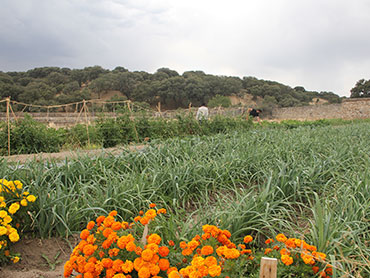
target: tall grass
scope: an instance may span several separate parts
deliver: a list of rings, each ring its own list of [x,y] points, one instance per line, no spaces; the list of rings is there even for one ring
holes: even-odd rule
[[[150,201],[164,205],[171,213],[169,220],[163,223],[164,230],[181,238],[191,238],[203,223],[216,224],[231,231],[234,237],[239,238],[251,233],[261,243],[268,237],[282,231],[288,235],[306,239],[322,251],[332,255],[338,269],[337,275],[343,275],[343,268],[350,275],[369,276],[370,200],[370,143],[370,123],[357,123],[352,125],[332,126],[303,126],[292,129],[281,129],[265,127],[210,136],[198,136],[178,138],[167,140],[153,140],[144,150],[137,152],[124,151],[118,156],[106,155],[90,158],[85,156],[62,162],[30,162],[24,165],[10,165],[4,160],[0,161],[0,177],[11,179],[20,179],[37,197],[37,212],[33,215],[35,235],[46,237],[57,235],[64,236],[80,230],[83,224],[92,218],[113,209],[126,218],[134,215]]]

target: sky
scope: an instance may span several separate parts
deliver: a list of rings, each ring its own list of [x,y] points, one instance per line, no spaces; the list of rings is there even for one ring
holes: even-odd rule
[[[0,71],[25,71],[38,67],[50,66],[76,68],[98,65],[111,70],[118,66],[122,66],[131,71],[145,71],[153,74],[159,68],[169,68],[181,74],[185,71],[201,70],[208,74],[239,77],[252,76],[261,79],[276,81],[292,87],[301,86],[310,91],[330,91],[342,96],[350,96],[350,91],[360,79],[370,80],[370,0],[231,0],[225,1],[211,0],[31,0],[0,0]]]

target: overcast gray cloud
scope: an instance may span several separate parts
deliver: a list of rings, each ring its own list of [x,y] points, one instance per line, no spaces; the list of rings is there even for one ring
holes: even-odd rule
[[[188,70],[202,70],[207,73],[219,75],[252,76],[263,79],[273,80],[292,86],[304,86],[307,90],[332,91],[340,95],[349,96],[349,91],[360,78],[370,79],[370,39],[368,35],[370,23],[370,0],[232,0],[227,1],[209,0],[151,0],[1,0],[0,19],[0,71],[22,71],[41,66],[54,66],[76,68],[97,65],[110,69],[120,65],[132,70],[152,72],[161,67],[168,67],[181,73]]]

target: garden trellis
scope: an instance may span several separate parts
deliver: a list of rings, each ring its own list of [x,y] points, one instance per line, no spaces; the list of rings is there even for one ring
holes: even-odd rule
[[[97,105],[101,107],[104,113],[105,106],[111,105],[113,109],[113,113],[115,114],[115,106],[118,105],[123,107],[127,107],[130,114],[130,118],[132,118],[134,103],[129,100],[121,101],[105,101],[97,99],[89,100],[84,100],[77,102],[59,105],[43,105],[29,104],[12,100],[9,97],[3,100],[0,100],[0,104],[5,102],[6,108],[6,118],[8,138],[8,155],[10,156],[11,151],[10,149],[11,143],[10,145],[11,136],[10,123],[13,121],[18,122],[19,118],[21,118],[26,110],[38,109],[39,110],[46,111],[46,120],[48,124],[50,120],[50,110],[64,110],[66,111],[68,107],[74,107],[74,111],[73,113],[76,119],[75,118],[74,124],[83,123],[86,127],[86,131],[89,144],[90,142],[88,126],[89,126],[91,122],[91,113],[89,110],[89,106]],[[134,105],[136,110],[143,110],[152,113],[152,110],[143,108],[138,105]],[[160,104],[159,102],[158,107],[159,114],[161,117]],[[12,107],[17,106],[17,111],[16,113]],[[135,126],[134,127],[135,131],[137,139],[138,139],[137,131]]]

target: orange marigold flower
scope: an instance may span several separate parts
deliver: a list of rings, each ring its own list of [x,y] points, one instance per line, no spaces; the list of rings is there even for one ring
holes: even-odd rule
[[[206,233],[201,236],[203,240],[206,240],[210,238],[212,236],[208,233]]]
[[[152,203],[148,206],[151,208],[157,207],[156,206],[156,204],[154,203]]]
[[[211,255],[214,251],[213,247],[208,245],[207,246],[203,246],[201,250],[201,254],[204,256],[206,256]]]
[[[158,209],[157,212],[158,216],[160,214],[166,214],[167,212],[165,208],[160,208],[162,209]]]
[[[197,248],[200,244],[198,241],[192,240],[187,244],[188,248],[189,248],[193,250],[195,250],[195,248]]]
[[[99,216],[96,220],[97,225],[100,226],[103,221],[104,221],[105,217],[106,216]]]
[[[140,219],[140,223],[143,225],[147,225],[149,223],[150,219],[149,217],[145,216]]]
[[[160,269],[158,265],[154,264],[152,265],[151,265],[149,269],[150,273],[152,276],[156,276],[160,271]]]
[[[281,248],[277,245],[276,245],[272,248],[275,250],[279,250]]]
[[[146,245],[146,249],[148,249],[152,250],[155,254],[158,253],[159,249],[158,245],[154,243],[150,243]]]
[[[89,235],[90,235],[90,233],[88,229],[85,229],[81,231],[80,236],[80,237],[82,240],[86,240]]]
[[[103,267],[107,269],[112,267],[113,266],[113,262],[112,259],[108,258],[104,258],[101,260]]]
[[[290,248],[296,248],[296,242],[294,238],[290,238],[288,239],[284,242],[287,247]]]
[[[284,242],[283,243],[287,240],[287,238],[284,234],[280,233],[282,234],[279,234],[276,236],[276,240],[280,242]]]
[[[264,254],[266,255],[272,252],[273,249],[269,248],[266,248]]]
[[[280,254],[283,255],[290,255],[290,251],[285,248],[283,248],[280,250]]]
[[[109,216],[115,217],[117,215],[117,211],[116,210],[112,210],[109,214]]]
[[[247,246],[243,244],[239,244],[238,247],[241,249],[245,249],[246,247]]]
[[[117,272],[120,272],[122,269],[123,264],[124,264],[122,260],[118,259],[117,259],[113,261],[112,269]]]
[[[204,260],[204,264],[209,267],[214,266],[212,265],[217,265],[217,259],[213,256],[209,256]]]
[[[154,254],[152,250],[148,249],[146,249],[142,251],[141,256],[143,260],[148,262],[149,261],[152,259]]]
[[[93,254],[95,252],[96,248],[94,248],[94,246],[90,244],[86,244],[88,245],[85,245],[83,249],[83,253],[87,256],[89,256]]]
[[[144,215],[144,211],[140,210],[139,213],[140,216]]]
[[[282,255],[281,258],[282,262],[286,265],[291,265],[293,262],[293,258],[288,255]]]
[[[99,253],[99,257],[102,258],[106,255],[105,254],[104,251],[100,251]]]
[[[319,273],[319,277],[327,277],[326,273],[324,272],[326,271],[322,271]]]
[[[104,229],[103,233],[104,237],[108,238],[111,233],[113,233],[113,230],[111,228],[107,228],[105,229]]]
[[[159,258],[158,254],[154,254],[154,255],[151,261],[150,262],[150,263],[155,264],[157,264],[160,258]]]
[[[315,275],[317,272],[318,274],[319,268],[318,266],[313,266],[312,269]]]
[[[106,227],[111,227],[111,226],[114,222],[115,221],[113,216],[109,216],[105,218],[103,222],[103,225]]]
[[[154,219],[157,213],[156,212],[154,209],[149,209],[145,214],[145,216],[149,218],[150,219]]]
[[[108,239],[104,241],[103,242],[101,246],[105,249],[109,249],[113,242],[110,240]]]
[[[115,274],[116,272],[111,268],[107,269],[106,268],[106,273],[105,277],[108,278],[112,278]],[[91,276],[91,278],[94,278],[94,276]],[[83,277],[86,278],[86,277],[87,276]],[[86,273],[85,274],[86,276]]]
[[[169,244],[168,242],[169,246],[174,246],[175,244],[173,240],[169,240]]]
[[[148,267],[142,267],[138,272],[138,277],[141,278],[149,278],[151,274],[150,275],[150,271]]]
[[[168,276],[171,272],[175,271],[178,272],[178,269],[175,267],[170,267],[167,271]],[[181,278],[179,277],[175,276],[177,277],[175,278]]]
[[[171,271],[168,275],[168,278],[182,278],[182,274],[181,276],[180,273],[176,270]]]
[[[114,222],[111,227],[114,231],[117,231],[121,229],[122,228],[122,224],[119,222]]]
[[[265,242],[265,244],[269,244],[274,242],[274,239],[270,238],[268,238]]]
[[[94,225],[95,227],[95,222],[94,221],[90,221],[87,225],[87,229],[89,230],[93,229]]]
[[[160,259],[158,263],[159,268],[163,271],[166,271],[170,266],[170,264],[168,260],[166,259]]]
[[[159,245],[161,241],[161,237],[157,234],[153,233],[155,234],[151,234],[148,238],[147,242],[150,244],[150,243],[154,243],[158,245]]]
[[[109,250],[108,253],[110,257],[112,257],[117,256],[120,250],[117,248],[113,248]]]
[[[328,275],[332,275],[333,273],[333,269],[331,267],[327,267],[329,268],[325,268],[327,269],[325,270]]]
[[[180,244],[180,248],[183,249],[187,248],[187,245],[185,241],[181,241]]]
[[[223,234],[228,238],[232,237],[231,236],[231,235],[230,231],[226,230],[223,230]]]
[[[187,256],[191,255],[192,254],[192,250],[190,248],[186,248],[182,250],[182,255]]]
[[[245,242],[243,243],[249,243],[253,241],[253,237],[249,235],[247,235],[248,236],[245,236],[243,241]]]
[[[324,261],[326,258],[326,254],[319,252],[313,251],[312,254],[315,258],[316,259],[320,261]]]
[[[164,257],[168,256],[169,252],[170,252],[169,248],[165,246],[161,246],[160,248],[159,246],[159,250],[158,252],[160,256]]]
[[[217,265],[212,265],[208,270],[209,274],[211,277],[220,276],[221,272],[221,266]]]
[[[141,247],[140,246],[136,246],[135,250],[133,251],[139,256],[141,256],[142,251],[143,251]]]
[[[123,264],[121,268],[123,272],[127,274],[128,273],[132,272],[132,271],[134,268],[134,263],[132,261],[126,260],[124,264]]]
[[[125,248],[126,248],[126,250],[130,252],[135,251],[136,247],[135,243],[131,241],[129,242],[128,242]]]
[[[124,274],[120,273],[116,274],[111,278],[125,278],[126,276]]]
[[[242,254],[251,254],[252,252],[252,250],[250,249],[244,249],[246,250],[242,250],[241,253]]]

